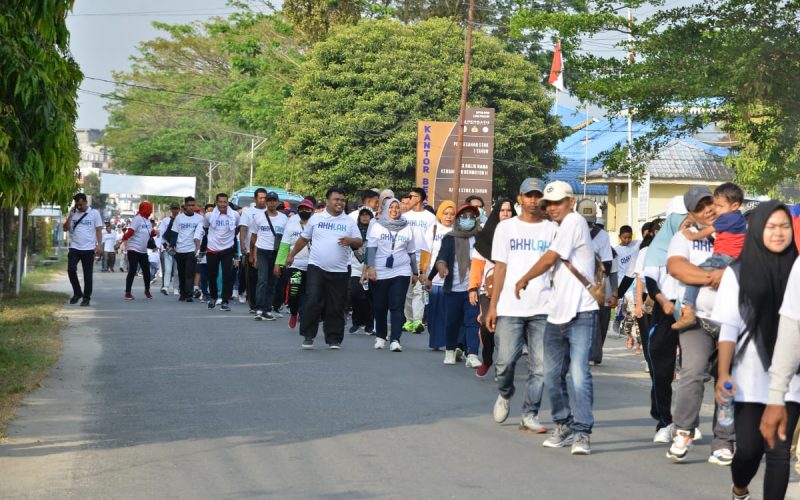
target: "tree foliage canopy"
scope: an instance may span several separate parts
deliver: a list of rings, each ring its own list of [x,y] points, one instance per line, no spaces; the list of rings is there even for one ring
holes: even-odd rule
[[[116,167],[133,174],[199,176],[198,195],[202,200],[207,193],[206,175],[207,164],[188,157],[206,158],[224,162],[215,173],[212,190],[232,190],[247,183],[251,138],[231,133],[238,132],[266,137],[268,141],[256,156],[256,181],[285,184],[290,179],[283,175],[286,156],[276,135],[276,119],[283,114],[283,104],[303,59],[291,35],[293,30],[278,17],[244,11],[227,19],[217,18],[209,22],[186,25],[155,24],[168,35],[142,43],[129,71],[116,74],[117,88],[111,95],[110,118],[104,143],[113,148]]]
[[[76,98],[78,85],[83,76],[68,51],[69,35],[66,25],[66,14],[73,4],[73,0],[56,0],[45,2],[30,2],[18,0],[7,0],[0,5],[0,97],[0,206],[8,208],[19,205],[28,207],[44,201],[65,204],[77,188],[75,173],[80,155],[73,134],[77,113]]]
[[[463,36],[450,20],[433,19],[411,25],[390,21],[363,21],[358,25],[336,29],[323,41],[315,45],[287,103],[281,130],[286,139],[287,150],[307,173],[307,181],[317,190],[336,184],[353,193],[367,186],[410,186],[415,176],[416,129],[418,120],[454,121],[458,118],[463,62]],[[560,165],[554,146],[565,133],[557,119],[549,115],[552,104],[539,81],[539,71],[521,56],[508,53],[497,40],[478,32],[475,36],[469,102],[470,107],[496,108],[495,157],[495,192],[502,192],[530,175],[540,175]]]
[[[570,90],[582,99],[607,107],[613,112],[629,109],[635,110],[637,120],[653,122],[655,131],[636,142],[633,154],[640,158],[650,155],[671,136],[688,134],[713,121],[742,142],[730,161],[737,174],[737,180],[750,188],[763,192],[788,179],[797,178],[800,171],[800,59],[800,3],[795,0],[715,0],[682,7],[665,8],[634,22],[631,31],[619,5],[605,0],[587,2],[586,10],[555,14],[533,9],[522,9],[512,22],[514,32],[521,35],[527,30],[552,30],[560,35],[572,71],[579,75]],[[632,64],[624,58],[602,57],[579,52],[585,37],[601,33],[617,33],[622,40],[631,32],[633,39],[630,48],[636,55]],[[616,150],[609,155],[609,169],[624,169],[624,151]],[[630,4],[634,7],[664,3],[633,0]],[[629,48],[623,40],[619,48]]]

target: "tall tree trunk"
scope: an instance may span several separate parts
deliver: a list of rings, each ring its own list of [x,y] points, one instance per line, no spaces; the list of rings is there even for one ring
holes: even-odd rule
[[[13,290],[15,275],[14,270],[16,242],[16,237],[13,208],[0,208],[0,294]]]

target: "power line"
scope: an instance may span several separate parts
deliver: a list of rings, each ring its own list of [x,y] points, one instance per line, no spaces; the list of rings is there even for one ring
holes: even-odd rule
[[[80,14],[70,14],[70,17],[135,17],[155,15],[180,16],[191,16],[222,15],[235,13],[239,11],[229,11],[230,6],[224,7],[213,7],[193,9],[174,10],[152,11],[115,12],[84,13]],[[228,10],[225,12],[209,12],[209,11]]]

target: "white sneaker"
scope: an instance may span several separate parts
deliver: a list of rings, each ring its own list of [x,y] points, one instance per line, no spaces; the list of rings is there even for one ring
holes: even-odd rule
[[[734,455],[732,451],[726,448],[722,448],[714,451],[709,457],[708,462],[712,464],[723,466],[730,466],[732,462]]]
[[[284,317],[285,316],[276,310],[273,310],[272,313],[273,317],[280,319]]]
[[[692,440],[695,442],[698,442],[702,440],[703,438],[703,436],[699,428],[695,428],[693,438]]]
[[[392,340],[390,344],[390,351],[393,352],[402,352],[402,347],[398,340]]]
[[[455,362],[461,362],[463,359],[463,353],[462,349],[458,348],[456,348],[454,352],[455,360]]]
[[[541,424],[538,418],[538,415],[532,414],[525,414],[522,418],[519,428],[521,430],[525,430],[541,434],[547,432],[546,427]]]
[[[240,304],[244,304],[245,303],[247,299],[245,294],[241,294],[240,296],[239,294],[238,300]]]
[[[234,290],[232,293],[231,298],[234,299],[238,299],[238,292]]]
[[[502,397],[503,396],[499,394],[493,408],[493,415],[494,421],[498,423],[502,423],[508,418],[509,412],[509,400]]]
[[[221,305],[222,303],[222,299],[220,298],[219,297],[216,301],[216,305]]]
[[[481,364],[481,362],[477,355],[473,354],[469,354],[465,362],[465,366],[468,368],[474,368],[472,369],[478,368]]]
[[[170,288],[171,293],[175,296],[179,296],[180,294],[180,293],[179,289],[174,288]]]
[[[674,424],[670,424],[670,425],[663,427],[656,432],[654,437],[653,442],[656,443],[666,444],[671,443],[674,426]]]
[[[666,457],[678,462],[680,462],[685,460],[692,445],[693,440],[691,431],[677,430],[673,439],[671,446],[667,452]]]
[[[455,351],[446,350],[445,353],[444,364],[449,365],[454,365],[456,362],[455,355]]]
[[[386,345],[386,340],[381,338],[376,338],[375,341],[374,345],[374,349],[384,349]]]

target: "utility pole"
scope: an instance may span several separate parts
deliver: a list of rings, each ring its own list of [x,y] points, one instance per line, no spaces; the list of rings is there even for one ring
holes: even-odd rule
[[[250,170],[249,185],[252,186],[253,185],[254,163],[254,155],[255,151],[265,144],[268,139],[264,137],[238,132],[227,130],[222,131],[232,134],[251,138],[251,149],[249,155],[249,164]]]
[[[458,207],[460,193],[460,181],[463,152],[463,139],[465,124],[465,118],[469,87],[471,58],[473,23],[474,12],[475,8],[475,0],[470,0],[469,5],[468,17],[466,31],[465,58],[464,74],[463,75],[459,118],[457,124],[458,128],[454,174],[453,180],[454,200]]]
[[[627,224],[636,227],[633,223],[633,214],[632,205],[633,201],[632,190],[633,186],[632,177],[633,158],[632,157],[632,111],[628,105],[627,122],[628,148],[628,161],[629,167],[627,189]],[[633,38],[632,34],[633,26],[633,21],[632,10],[629,6],[628,10],[629,32],[628,38],[629,46],[629,53],[628,58],[629,64],[633,64],[635,57],[633,51]]]
[[[208,162],[208,171],[207,175],[208,179],[208,203],[212,203],[212,194],[211,190],[212,186],[212,172],[223,163],[221,161],[190,156],[188,158],[200,161]]]

